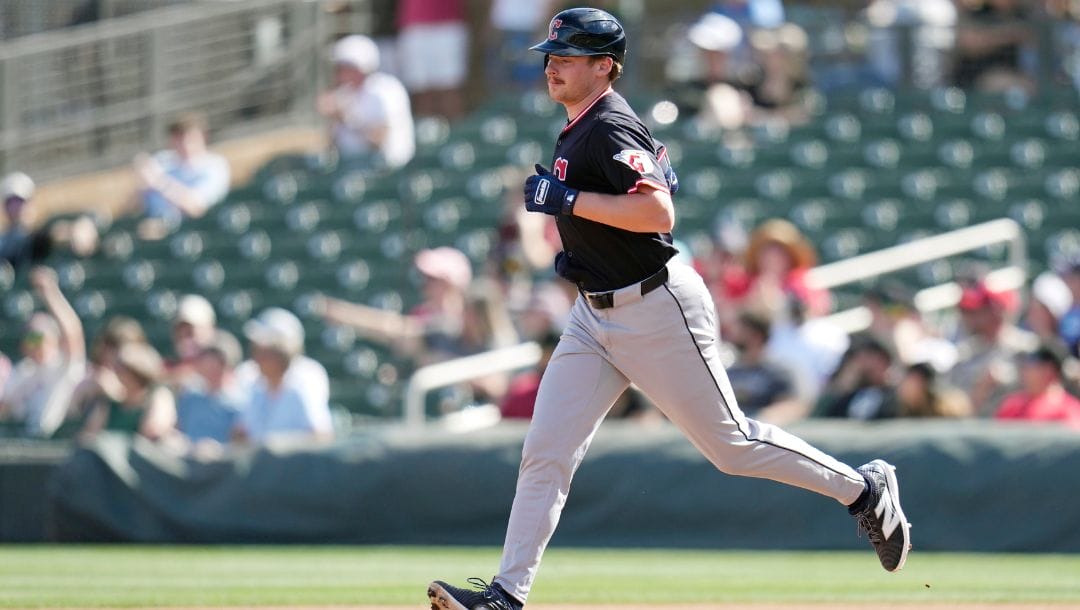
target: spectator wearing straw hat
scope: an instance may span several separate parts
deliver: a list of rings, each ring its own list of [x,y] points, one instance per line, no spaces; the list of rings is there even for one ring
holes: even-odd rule
[[[791,301],[795,301],[808,318],[828,313],[831,303],[828,291],[811,287],[806,281],[806,273],[817,263],[817,256],[813,247],[795,225],[783,219],[771,219],[758,226],[751,234],[745,256],[746,277],[742,281],[728,286],[727,296],[739,302],[742,307],[764,314],[771,318],[784,315]]]
[[[250,397],[240,414],[238,424],[234,431],[234,439],[260,444],[284,439],[327,440],[333,437],[333,427],[329,404],[329,380],[325,368],[314,360],[303,355],[305,336],[303,325],[295,315],[281,308],[269,308],[247,322],[243,329],[250,346],[251,362],[241,366],[238,377],[250,384]]]

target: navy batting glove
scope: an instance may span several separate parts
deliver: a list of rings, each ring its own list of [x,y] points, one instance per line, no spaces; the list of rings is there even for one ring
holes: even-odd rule
[[[524,198],[526,210],[530,212],[540,212],[551,215],[572,215],[579,194],[577,190],[565,186],[544,167],[538,164],[536,166],[537,175],[531,176],[526,179],[524,186]]]

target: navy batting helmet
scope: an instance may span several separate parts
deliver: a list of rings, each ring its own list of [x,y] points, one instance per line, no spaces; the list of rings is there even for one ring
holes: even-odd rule
[[[548,39],[530,48],[549,55],[564,56],[584,56],[607,55],[612,56],[617,62],[622,63],[625,55],[626,37],[622,26],[612,15],[602,10],[591,8],[575,8],[562,11],[550,21]]]

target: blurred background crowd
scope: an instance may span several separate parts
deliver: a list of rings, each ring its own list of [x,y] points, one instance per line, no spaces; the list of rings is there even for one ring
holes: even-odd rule
[[[0,1],[2,221],[0,225],[0,420],[6,437],[91,439],[104,430],[135,434],[188,451],[213,454],[234,443],[263,443],[278,438],[325,441],[359,426],[400,422],[409,378],[420,367],[536,341],[540,361],[434,389],[422,409],[443,421],[528,419],[544,367],[577,292],[551,269],[559,241],[549,217],[524,213],[519,187],[535,162],[544,162],[564,118],[544,94],[540,57],[526,49],[545,35],[548,17],[566,3],[499,0],[237,1]],[[684,187],[676,198],[678,255],[698,269],[713,291],[729,376],[742,409],[751,416],[784,424],[811,417],[868,420],[933,417],[1045,421],[1080,429],[1078,346],[1080,338],[1080,106],[1080,3],[1069,0],[741,0],[669,2],[596,1],[625,21],[630,34],[627,74],[617,85],[670,150]],[[897,270],[866,258],[865,273],[845,282],[828,280],[836,264],[875,251],[1004,217],[1019,233]],[[646,397],[631,389],[615,405],[612,416],[663,421]],[[918,259],[919,245],[890,256]]]

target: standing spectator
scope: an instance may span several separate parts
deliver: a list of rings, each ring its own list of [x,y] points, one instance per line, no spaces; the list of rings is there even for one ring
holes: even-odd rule
[[[518,0],[493,0],[490,14],[493,36],[488,53],[489,73],[489,87],[495,90],[503,90],[509,86],[515,89],[523,89],[538,83],[536,72],[535,57],[529,54],[528,50],[536,33],[545,25],[544,20],[550,13],[551,0],[534,0],[530,2],[522,2]]]
[[[729,340],[739,353],[736,362],[726,370],[738,404],[746,415],[756,419],[778,424],[790,422],[804,417],[808,410],[804,404],[797,400],[792,374],[785,368],[769,360],[766,354],[766,348],[770,335],[770,322],[757,314],[746,312],[740,315]]]
[[[1021,373],[1021,390],[1007,396],[995,414],[996,418],[1000,420],[1052,421],[1060,422],[1074,429],[1080,429],[1080,400],[1067,392],[1062,381],[1062,368],[1067,356],[1059,346],[1052,343],[1042,345],[1025,358]]]
[[[403,79],[413,98],[413,108],[418,116],[440,115],[450,119],[462,117],[464,110],[462,86],[466,76],[469,37],[466,22],[465,3],[461,0],[402,0],[399,4],[398,22],[399,26],[399,53]]]
[[[1026,72],[1029,67],[1023,64],[1033,51],[1031,47],[1036,41],[1036,34],[1030,23],[1031,13],[1023,0],[960,0],[956,36],[956,61],[954,69],[954,80],[958,86],[994,93],[998,93],[1013,89],[1020,89],[1032,94],[1035,86],[1034,82]]]
[[[240,412],[249,399],[235,377],[234,372],[242,357],[242,348],[236,338],[226,331],[217,330],[210,344],[203,348],[195,363],[199,378],[197,383],[190,384],[181,390],[177,402],[177,427],[180,433],[197,446],[206,443],[228,443],[239,419]]]
[[[964,288],[958,306],[965,335],[958,342],[958,361],[948,374],[948,383],[964,391],[979,416],[991,416],[1007,388],[1018,381],[1017,357],[1036,348],[1037,338],[1031,333],[1020,329],[1009,320],[1015,308],[1015,295],[991,289],[984,281],[979,281]]]
[[[700,125],[711,132],[720,129],[737,129],[747,124],[750,120],[752,100],[748,92],[752,85],[751,81],[757,73],[747,59],[740,59],[736,52],[743,43],[744,32],[732,18],[711,12],[704,15],[689,28],[687,38],[699,50],[701,62],[700,78],[689,84],[683,104],[696,113]]]
[[[204,348],[210,345],[214,338],[216,330],[216,315],[212,305],[206,298],[195,294],[187,294],[180,299],[172,325],[172,341],[175,358],[165,362],[165,372],[167,381],[176,388],[189,383],[196,375],[196,363]]]
[[[130,207],[142,210],[146,217],[173,225],[186,217],[200,217],[227,195],[230,184],[230,168],[227,160],[221,155],[211,152],[207,147],[208,126],[204,117],[193,113],[179,115],[168,127],[169,148],[152,155],[141,153],[136,156],[133,164],[138,186]]]
[[[58,220],[38,229],[33,229],[34,215],[32,200],[37,187],[29,176],[21,172],[15,172],[6,176],[0,183],[0,198],[3,204],[6,227],[0,235],[0,261],[8,261],[16,270],[40,261],[46,257],[55,245],[66,245],[78,256],[88,256],[96,250],[98,239],[97,227],[89,217],[81,216],[74,220]]]
[[[119,383],[119,392],[114,394],[110,388],[100,388],[104,399],[87,418],[82,434],[83,440],[91,440],[103,432],[114,432],[141,436],[154,441],[167,440],[175,430],[176,417],[175,400],[171,391],[162,384],[164,369],[162,359],[156,350],[147,343],[127,343],[118,350],[116,372]]]
[[[333,58],[335,66],[335,87],[319,96],[317,106],[319,113],[330,121],[330,141],[347,164],[379,168],[398,168],[408,163],[415,154],[414,124],[408,95],[404,87],[396,77],[380,70],[380,52],[375,43],[367,36],[351,35],[340,40],[334,45]]]
[[[26,435],[38,437],[50,437],[64,420],[71,402],[74,389],[85,374],[86,366],[84,331],[80,320],[60,290],[55,273],[50,268],[38,267],[31,271],[30,281],[35,291],[44,303],[48,312],[37,312],[29,319],[22,343],[23,357],[16,366],[0,394],[0,419],[8,419],[23,424]]]
[[[238,376],[250,384],[250,399],[240,415],[239,424],[234,432],[235,439],[260,444],[284,438],[327,440],[333,437],[333,425],[328,403],[329,397],[329,380],[325,368],[314,360],[303,355],[305,335],[303,325],[297,317],[288,311],[278,308],[268,308],[244,325],[244,333],[250,343],[252,365],[246,362]]]
[[[890,375],[894,357],[883,344],[871,337],[854,341],[818,402],[814,412],[817,417],[837,417],[864,420],[892,418],[898,416],[898,406],[894,381]]]
[[[1061,266],[1059,273],[1066,284],[1072,296],[1071,307],[1062,315],[1059,325],[1059,333],[1066,346],[1074,357],[1080,357],[1080,254],[1076,254]]]

